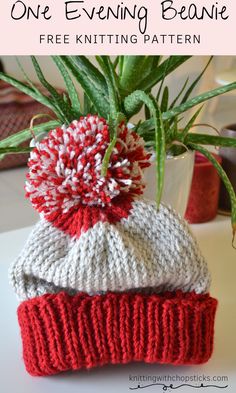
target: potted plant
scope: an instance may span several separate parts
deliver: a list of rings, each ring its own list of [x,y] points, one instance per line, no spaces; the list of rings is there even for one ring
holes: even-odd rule
[[[36,58],[32,55],[32,62],[40,82],[48,90],[50,97],[41,93],[24,72],[26,83],[21,82],[4,73],[0,73],[0,78],[16,87],[48,107],[54,112],[56,118],[43,124],[23,130],[0,142],[0,154],[15,153],[22,153],[21,143],[31,138],[32,130],[35,136],[63,124],[67,124],[84,114],[95,113],[107,119],[109,125],[110,143],[103,158],[102,169],[102,176],[106,175],[110,157],[117,140],[117,127],[122,122],[129,122],[135,114],[139,113],[142,107],[146,107],[146,120],[141,119],[135,126],[134,130],[144,138],[147,147],[151,148],[155,151],[157,180],[156,191],[157,207],[161,200],[164,183],[164,175],[166,156],[170,155],[175,157],[181,154],[186,149],[200,152],[210,160],[217,170],[223,181],[230,195],[232,212],[232,225],[234,235],[236,230],[236,197],[232,186],[222,168],[214,157],[203,145],[226,146],[236,146],[236,139],[224,137],[205,135],[189,132],[200,110],[199,108],[183,129],[179,125],[179,116],[188,110],[212,98],[236,88],[236,82],[209,91],[189,99],[191,93],[203,74],[204,70],[188,88],[187,81],[173,102],[169,104],[168,95],[168,87],[164,85],[165,77],[176,70],[179,66],[188,60],[191,56],[171,56],[165,59],[159,56],[117,56],[114,61],[108,56],[96,56],[97,65],[92,64],[89,59],[84,56],[53,56],[52,58],[64,79],[68,94],[59,94],[51,84],[46,80],[38,62]],[[79,83],[84,92],[84,104],[82,109],[72,77]],[[155,97],[151,94],[152,88],[160,83],[159,94]],[[24,152],[32,150],[30,146],[23,149]]]

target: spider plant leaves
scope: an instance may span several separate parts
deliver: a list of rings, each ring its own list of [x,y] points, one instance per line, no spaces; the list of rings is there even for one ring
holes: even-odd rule
[[[0,158],[1,160],[1,156],[7,154],[17,154],[28,153],[33,149],[29,147],[6,147],[4,148],[0,148]]]
[[[31,138],[32,138],[32,129],[35,135],[39,134],[45,131],[45,132],[60,126],[61,124],[62,123],[57,120],[53,120],[48,122],[35,126],[31,129],[29,128],[25,129],[14,134],[0,141],[0,148],[16,147],[23,143]]]
[[[0,73],[0,80],[2,80],[10,84],[19,90],[28,95],[37,101],[51,109],[56,115],[59,119],[60,117],[60,113],[57,108],[51,101],[48,97],[42,94],[39,90],[35,88],[33,90],[33,88],[14,78],[8,75],[1,72]]]
[[[129,95],[125,100],[125,108],[127,112],[132,111],[132,106],[135,107],[141,102],[148,107],[149,110],[153,117],[154,126],[155,132],[155,145],[156,155],[157,177],[157,206],[159,206],[161,199],[164,182],[165,154],[166,156],[165,149],[165,133],[162,118],[161,111],[155,99],[152,95],[149,95],[142,91],[137,90]]]
[[[115,72],[111,61],[109,56],[96,56],[96,59],[100,66],[104,74],[105,79],[108,87],[108,92],[110,107],[110,114],[113,119],[115,119],[117,113],[119,113],[121,109],[121,101],[119,93],[119,88],[118,83],[117,76]]]
[[[25,71],[23,66],[22,65],[18,57],[16,57],[16,60],[17,64],[25,79],[25,80],[32,89],[33,89],[36,93],[38,89],[36,87]]]
[[[236,148],[236,139],[228,137],[217,136],[206,134],[200,134],[198,133],[188,132],[183,139],[179,131],[176,138],[181,141],[188,146],[189,144],[194,143],[192,144],[206,145],[227,147]],[[153,119],[149,119],[152,121],[147,121],[141,122],[136,130],[138,134],[144,138],[145,142],[151,143],[152,140],[154,146],[154,136]],[[166,142],[168,145],[168,133],[166,130]]]
[[[178,106],[174,108],[163,113],[163,120],[166,120],[171,118],[188,110],[197,105],[209,100],[210,99],[228,92],[236,89],[236,81],[234,82],[229,84],[212,90],[201,94]]]
[[[63,100],[64,101],[66,105],[70,105],[70,101],[66,93],[64,93],[62,94]]]
[[[119,75],[121,94],[123,99],[125,97],[137,88],[138,83],[149,75],[151,71],[157,67],[161,59],[161,56],[119,56],[123,58],[120,60],[121,65]],[[145,92],[150,92],[151,89],[149,89]],[[139,78],[136,78],[138,74]]]
[[[149,93],[154,85],[161,81],[160,87],[159,87],[157,95],[157,102],[159,102],[159,99],[164,82],[166,76],[190,58],[192,56],[171,56],[163,62],[158,66],[156,66],[159,62],[160,58],[158,59],[152,59],[153,65],[151,72],[147,76],[141,80],[137,86],[137,90],[143,90]],[[132,117],[135,114],[140,111],[142,105],[138,105],[132,108],[134,109],[127,114],[128,118]],[[150,117],[149,116],[149,111],[145,108],[146,118]]]
[[[109,108],[109,103],[106,90],[100,88],[89,75],[88,73],[79,69],[77,65],[76,60],[73,56],[60,56],[60,57],[64,64],[75,78],[80,85],[86,93],[96,110],[99,115],[105,118],[108,116],[110,107]]]
[[[137,77],[138,75],[142,75],[143,69],[145,68],[145,64],[146,56],[124,56],[122,74],[120,80],[120,84],[121,88],[125,90],[128,94],[136,88],[138,79]]]
[[[120,55],[122,56],[119,56],[118,66],[118,70],[119,80],[122,76],[124,63],[124,55]]]
[[[83,100],[83,115],[86,116],[88,114],[96,114],[96,111],[93,105],[88,97],[84,91]]]
[[[169,107],[169,109],[172,109],[180,98],[184,91],[189,81],[189,78],[187,78],[184,83],[178,94],[176,96],[172,102]]]
[[[160,65],[152,70],[147,77],[142,80],[141,81],[136,87],[138,90],[142,90],[146,91],[150,89],[163,79],[164,76],[169,74],[172,72],[181,65],[191,58],[191,56],[170,56],[167,60],[163,61]],[[167,64],[168,62],[168,66],[167,68]]]
[[[190,96],[194,89],[197,85],[203,76],[210,64],[213,58],[213,56],[211,56],[206,65],[203,69],[202,71],[192,83],[186,92],[181,102],[182,103],[186,102],[187,100]]]
[[[165,80],[167,73],[168,67],[170,63],[171,59],[171,57],[169,57],[165,62],[165,66],[162,79],[156,96],[156,100],[158,103],[161,95],[161,93],[162,89],[164,85]]]
[[[160,109],[162,113],[166,111],[168,108],[169,94],[169,90],[167,86],[164,89],[161,102]]]
[[[60,118],[64,119],[63,120],[63,123],[67,123],[68,124],[73,120],[71,117],[71,107],[66,104],[63,98],[57,91],[46,79],[37,60],[35,56],[31,56],[31,59],[36,73],[39,79],[39,80],[44,87],[46,89],[47,89],[51,96],[53,102],[60,114]]]
[[[110,157],[115,146],[117,139],[117,137],[115,133],[111,142],[106,150],[103,160],[101,174],[102,177],[105,177],[107,173],[108,168],[110,159]]]
[[[70,99],[71,107],[74,117],[75,118],[79,118],[81,115],[81,109],[79,97],[77,91],[68,71],[64,64],[59,56],[52,56],[52,58],[62,76],[63,79],[66,87],[67,88],[67,92]],[[67,97],[67,95],[64,99],[64,101]]]
[[[138,82],[148,76],[151,71],[152,70],[158,66],[159,61],[161,57],[162,56],[145,56],[145,58],[141,75],[140,74],[141,78],[139,81],[136,77],[136,79]]]
[[[194,125],[195,121],[200,113],[203,107],[202,105],[194,114],[189,121],[182,131],[178,133],[179,137],[179,139],[183,144],[185,140],[185,139],[193,125]]]
[[[118,65],[119,61],[119,56],[116,56],[115,60],[113,61],[113,65],[114,71]]]
[[[104,93],[107,93],[108,91],[106,83],[104,76],[97,67],[92,64],[85,56],[72,56],[73,59],[78,68],[79,71],[85,74],[97,89],[101,91],[104,91]]]
[[[193,98],[186,102],[175,107],[170,110],[165,111],[167,112],[162,113],[162,117],[163,121],[165,121],[171,119],[180,114],[183,113],[197,105],[198,105],[210,99],[215,97],[226,93],[236,89],[236,82],[234,82],[229,84],[212,90],[201,94]],[[140,131],[145,128],[145,131],[149,130],[150,131],[154,129],[154,123],[153,119],[149,119],[145,121],[140,125]],[[129,106],[129,102],[127,105],[127,110],[130,110]]]
[[[123,103],[124,107],[124,111],[127,118],[128,119],[134,115],[140,108],[143,104],[143,101],[136,98],[136,94],[135,96],[136,91],[140,92],[140,90],[136,90],[125,98]],[[154,127],[154,123],[153,119],[149,119],[152,120],[152,130]]]
[[[107,149],[106,150],[102,163],[102,165],[101,176],[105,177],[107,173],[108,167],[109,167],[110,157],[115,146],[117,139],[117,133],[119,125],[125,120],[123,113],[118,113],[115,115],[115,119],[110,119],[110,115],[108,119],[108,123],[111,124],[112,122],[112,132],[110,133],[111,139],[111,141]]]
[[[152,69],[156,68],[158,66],[162,59],[162,56],[158,55],[153,55],[155,56],[149,56],[152,57]]]
[[[217,146],[227,147],[236,148],[236,138],[224,137],[220,136],[216,136],[205,134],[190,133],[185,137],[185,142],[187,145],[190,144],[208,145]]]
[[[233,235],[233,239],[232,244],[234,241],[234,239],[236,231],[236,196],[232,185],[228,177],[222,167],[218,162],[214,156],[205,148],[196,144],[190,142],[189,146],[194,150],[198,151],[204,155],[214,166],[216,169],[226,188],[230,198],[231,204],[231,219]]]

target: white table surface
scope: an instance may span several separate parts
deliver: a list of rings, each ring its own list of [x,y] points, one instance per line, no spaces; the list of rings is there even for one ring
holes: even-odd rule
[[[8,283],[7,273],[9,265],[19,252],[31,229],[29,227],[0,234],[0,252],[1,258],[0,269],[1,307],[0,340],[1,344],[0,369],[0,392],[5,393],[79,393],[120,393],[133,391],[129,388],[150,384],[152,382],[136,382],[133,376],[156,377],[164,376],[167,380],[161,383],[168,385],[178,386],[181,382],[168,382],[169,376],[179,377],[195,375],[195,379],[207,376],[221,378],[221,381],[202,382],[205,384],[212,384],[222,386],[229,385],[224,389],[211,387],[197,389],[185,386],[177,389],[177,392],[205,392],[209,393],[223,391],[236,393],[236,251],[231,246],[231,231],[229,218],[219,217],[214,221],[210,223],[192,226],[193,231],[196,235],[203,253],[207,259],[212,273],[212,287],[211,294],[219,299],[219,305],[216,318],[215,337],[215,347],[213,356],[207,364],[199,366],[180,367],[164,365],[147,365],[139,363],[122,366],[109,366],[88,371],[65,373],[50,377],[31,377],[26,373],[21,356],[21,344],[16,316],[17,301],[11,287]],[[154,385],[137,391],[151,392],[163,392],[163,386]],[[197,381],[190,384],[198,385],[202,383]],[[167,392],[175,391],[168,387]]]

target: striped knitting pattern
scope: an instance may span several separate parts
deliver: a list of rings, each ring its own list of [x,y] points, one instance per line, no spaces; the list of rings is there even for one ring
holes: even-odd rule
[[[23,355],[27,371],[32,375],[50,375],[69,370],[76,370],[82,368],[90,368],[107,364],[122,364],[134,361],[154,362],[174,364],[199,364],[207,361],[211,355],[213,346],[214,316],[218,302],[207,295],[197,295],[193,293],[185,293],[179,292],[149,295],[130,293],[98,295],[92,297],[82,293],[72,297],[63,292],[56,295],[45,295],[22,303],[17,310],[23,343]]]

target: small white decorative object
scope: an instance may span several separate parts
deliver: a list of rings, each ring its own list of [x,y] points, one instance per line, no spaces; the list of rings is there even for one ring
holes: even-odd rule
[[[164,188],[162,198],[162,202],[169,205],[173,208],[180,214],[184,216],[187,206],[188,200],[192,179],[194,164],[194,152],[189,150],[182,154],[174,157],[166,158],[165,173]],[[152,165],[146,169],[144,176],[146,183],[146,188],[144,192],[144,196],[152,200],[156,200],[156,165],[154,159]]]

